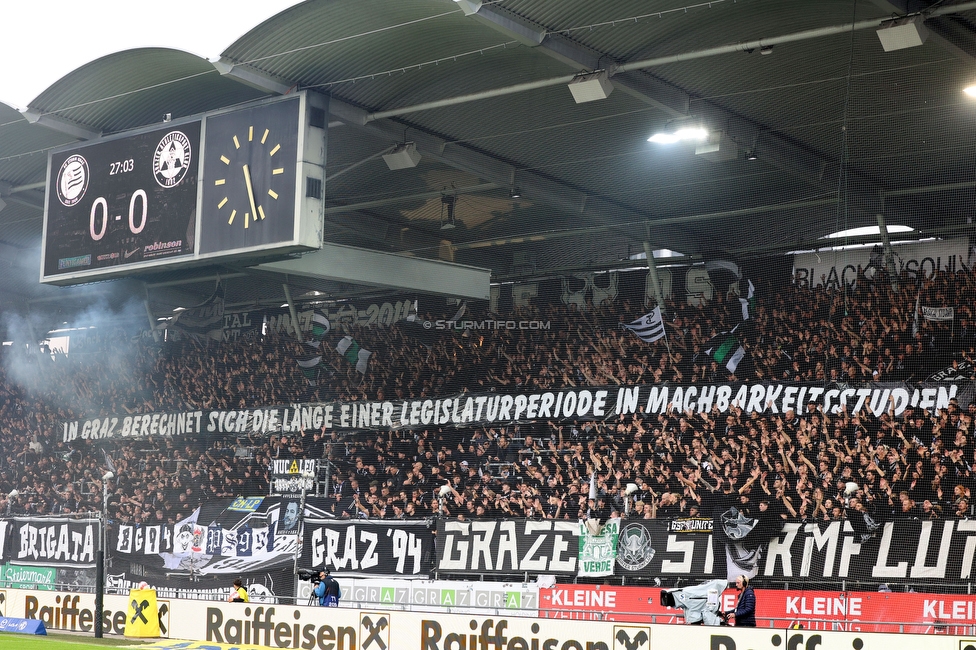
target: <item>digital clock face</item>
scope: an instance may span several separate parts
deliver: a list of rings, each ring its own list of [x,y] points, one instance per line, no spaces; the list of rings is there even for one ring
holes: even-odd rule
[[[200,121],[194,121],[121,138],[99,142],[52,154],[50,159],[45,227],[44,259],[42,269],[42,279],[178,257],[193,254],[200,141]]]

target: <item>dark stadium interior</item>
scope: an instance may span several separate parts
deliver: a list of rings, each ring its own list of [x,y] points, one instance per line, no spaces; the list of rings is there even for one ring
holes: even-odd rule
[[[124,52],[82,65],[32,100],[27,115],[0,103],[0,333],[6,343],[0,356],[0,516],[100,512],[106,466],[113,465],[107,512],[113,525],[174,525],[207,500],[269,494],[274,458],[329,460],[329,493],[316,502],[329,516],[358,519],[705,519],[734,506],[770,538],[787,523],[847,521],[866,541],[885,521],[970,519],[976,480],[976,332],[972,208],[976,194],[976,101],[962,90],[976,79],[976,4],[925,0],[687,1],[532,0],[387,2],[381,12],[313,0],[284,11],[240,37],[222,53],[220,66],[186,52],[148,48]],[[268,273],[234,261],[67,287],[38,283],[49,149],[245,103],[297,89],[329,95],[325,242],[491,269],[493,300],[445,300],[443,295]],[[65,423],[117,416],[332,402],[398,402],[476,395],[640,386],[799,385],[827,390],[935,386],[940,372],[967,389],[940,408],[862,402],[834,409],[815,399],[789,409],[673,408],[601,417],[522,418],[520,422],[304,429],[293,433],[67,438]],[[332,318],[313,377],[295,362],[309,351],[289,327],[266,327],[293,303],[300,312],[327,313],[416,300],[419,321],[366,326],[357,318]],[[206,303],[220,281],[228,340],[201,340],[157,328],[178,309]],[[661,306],[666,337],[649,344],[624,328],[655,306],[646,284],[648,251],[660,251],[656,264],[674,282]],[[871,264],[854,263],[846,279],[796,277],[794,254],[855,256],[832,245],[877,245]],[[649,136],[686,118],[719,132],[724,160],[696,154],[694,145],[659,146]],[[876,31],[883,20],[908,13],[922,15],[929,34],[924,45],[885,52]],[[948,249],[950,240],[967,252],[957,267],[921,270],[897,254],[918,244]],[[609,69],[614,91],[604,100],[576,104],[563,77]],[[418,322],[450,319],[463,302],[466,320],[545,323],[541,328],[415,330]],[[692,292],[685,280],[714,260],[735,260],[740,271],[732,281],[710,273],[706,298]],[[415,167],[391,172],[378,155],[403,142],[414,142],[423,157]],[[715,342],[734,328],[745,355],[732,370],[714,356]],[[895,255],[886,260],[880,235],[825,236],[881,223],[908,227],[889,233]],[[334,349],[344,335],[372,354],[363,373]],[[949,319],[918,318],[920,306],[954,308]],[[40,345],[59,336],[72,337],[67,355]],[[266,319],[234,328],[234,314]],[[756,295],[745,316],[745,287],[751,281]]]

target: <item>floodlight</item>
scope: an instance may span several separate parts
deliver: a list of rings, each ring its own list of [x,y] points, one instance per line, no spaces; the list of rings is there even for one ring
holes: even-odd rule
[[[613,90],[613,85],[610,81],[606,70],[601,70],[593,72],[577,74],[568,85],[576,103],[582,103],[605,99],[610,95]]]
[[[736,159],[738,156],[738,148],[735,142],[723,131],[719,131],[708,134],[708,137],[697,145],[695,154],[703,158],[712,162],[721,162]]]
[[[415,167],[422,158],[421,154],[417,151],[415,143],[411,142],[405,142],[398,145],[389,153],[382,156],[387,165],[390,170],[396,170]]]
[[[901,18],[884,23],[877,31],[878,36],[885,52],[893,51],[923,45],[928,35],[928,30],[924,25],[924,16],[916,15],[911,17]]]
[[[668,123],[663,130],[656,133],[649,137],[647,141],[659,144],[673,144],[682,141],[705,141],[708,137],[709,131],[696,120],[683,120]]]

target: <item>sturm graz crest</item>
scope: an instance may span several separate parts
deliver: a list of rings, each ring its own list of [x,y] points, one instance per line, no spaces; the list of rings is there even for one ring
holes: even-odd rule
[[[619,536],[617,552],[617,563],[627,571],[638,571],[646,567],[652,560],[656,552],[651,543],[651,538],[646,528],[638,523],[631,523],[624,527]]]
[[[74,206],[83,198],[87,190],[90,178],[89,169],[87,161],[83,156],[76,154],[68,157],[61,166],[57,178],[57,195],[60,202],[66,207]]]

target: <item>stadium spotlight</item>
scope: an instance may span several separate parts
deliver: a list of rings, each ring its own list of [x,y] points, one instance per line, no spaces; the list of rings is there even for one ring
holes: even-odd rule
[[[964,93],[971,97],[976,97],[976,83],[963,89]]]
[[[698,120],[681,119],[669,122],[662,131],[653,134],[647,141],[659,144],[672,144],[683,141],[694,141],[701,142],[707,140],[709,132]]]
[[[612,93],[614,87],[606,70],[577,74],[568,85],[576,104],[605,99]]]
[[[415,167],[420,161],[422,156],[417,150],[415,142],[405,142],[396,145],[392,151],[382,156],[388,167],[391,171]]]
[[[925,42],[929,31],[924,24],[924,17],[920,15],[898,18],[885,23],[876,31],[885,52],[920,46]]]

